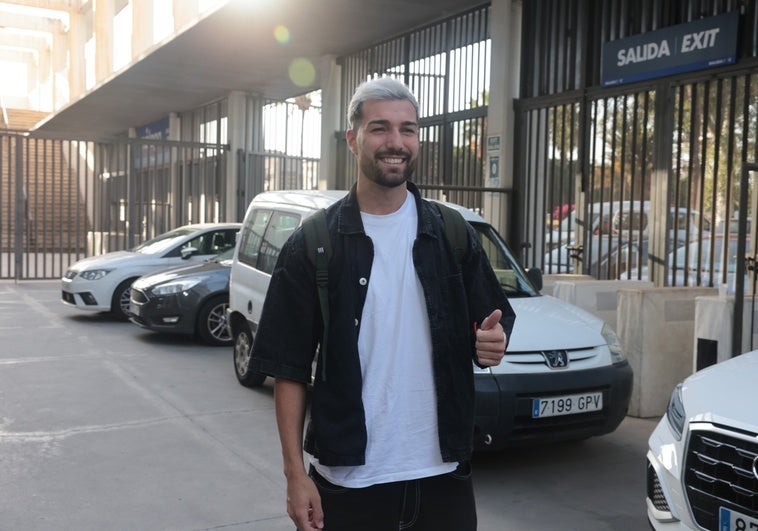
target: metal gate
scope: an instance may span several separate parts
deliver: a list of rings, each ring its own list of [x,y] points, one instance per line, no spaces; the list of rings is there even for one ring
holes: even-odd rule
[[[226,169],[229,146],[217,144],[128,139],[105,142],[32,138],[23,133],[1,133],[0,141],[0,279],[59,279],[70,264],[84,257],[132,247],[163,232],[186,223],[225,221],[227,196]]]
[[[499,219],[500,206],[510,199],[510,190],[486,186],[484,167],[486,148],[490,55],[489,6],[481,6],[464,13],[421,28],[339,60],[343,72],[342,109],[347,109],[354,89],[363,81],[381,75],[396,77],[408,85],[419,100],[419,134],[420,146],[415,181],[425,196],[459,203],[481,213],[502,231],[505,221]],[[342,173],[338,187],[347,188],[357,180],[357,168],[344,140],[344,131],[338,134],[338,163]]]
[[[547,273],[586,273],[598,278],[629,278],[652,281],[657,286],[714,286],[727,283],[736,258],[726,243],[739,237],[732,228],[740,212],[741,171],[757,151],[755,120],[758,103],[758,32],[756,3],[731,0],[716,2],[642,0],[636,4],[620,0],[537,0],[524,4],[521,99],[517,103],[516,195],[518,225],[509,240],[522,248],[525,265],[541,267]],[[741,12],[741,54],[735,66],[611,88],[600,88],[600,55],[603,42],[730,11]]]

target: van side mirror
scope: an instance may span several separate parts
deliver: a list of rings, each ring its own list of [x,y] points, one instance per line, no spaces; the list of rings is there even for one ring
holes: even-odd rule
[[[537,291],[541,291],[543,287],[543,282],[542,273],[540,268],[530,268],[526,270],[527,277],[533,285],[537,290]]]

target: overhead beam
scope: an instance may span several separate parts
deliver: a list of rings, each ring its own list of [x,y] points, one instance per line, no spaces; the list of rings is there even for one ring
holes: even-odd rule
[[[1,0],[0,5],[5,4],[19,5],[20,6],[58,11],[63,11],[68,12],[79,9],[82,3],[82,0]]]

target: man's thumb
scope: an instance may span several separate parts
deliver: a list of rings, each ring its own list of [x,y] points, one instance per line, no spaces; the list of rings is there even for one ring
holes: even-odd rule
[[[495,309],[481,324],[479,329],[485,330],[489,330],[495,327],[500,320],[502,316],[502,311],[499,309]]]

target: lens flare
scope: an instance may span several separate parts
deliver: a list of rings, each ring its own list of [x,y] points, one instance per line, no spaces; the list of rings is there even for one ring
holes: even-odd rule
[[[300,87],[306,87],[310,86],[314,83],[316,76],[316,71],[314,65],[308,59],[302,58],[297,58],[290,63],[289,70],[289,77],[294,84]]]
[[[274,29],[273,34],[276,41],[280,44],[285,45],[289,43],[291,39],[290,31],[286,26],[282,25],[277,25]]]

